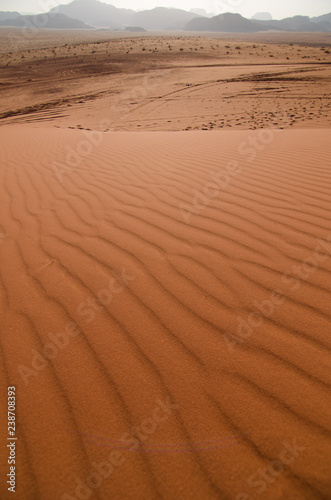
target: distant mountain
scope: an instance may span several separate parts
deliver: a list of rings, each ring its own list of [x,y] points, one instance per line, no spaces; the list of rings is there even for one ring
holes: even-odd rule
[[[303,32],[307,31],[323,32],[327,32],[331,31],[331,23],[327,20],[331,14],[328,14],[324,16],[320,16],[320,18],[310,18],[307,16],[296,16],[280,20],[260,21],[256,20],[256,22],[260,24],[262,30],[273,30],[288,31]],[[319,21],[321,17],[323,20]]]
[[[141,27],[132,26],[128,26],[124,28],[124,31],[133,32],[146,32],[146,30],[145,29]]]
[[[257,13],[253,16],[250,18],[253,20],[262,20],[267,21],[272,20],[272,15],[268,12],[261,12]]]
[[[227,32],[252,32],[272,30],[289,31],[331,31],[331,13],[314,18],[306,16],[296,16],[280,20],[273,20],[271,15],[267,12],[260,12],[254,15],[252,19],[247,19],[238,14],[226,13],[212,17],[203,9],[193,9],[189,12],[180,9],[159,7],[153,9],[136,12],[130,9],[117,8],[98,0],[74,0],[66,5],[60,5],[51,10],[50,14],[59,13],[92,26],[100,28],[121,29],[128,27],[140,27],[146,30],[177,30]]]
[[[50,10],[50,12],[56,12],[61,13],[73,18],[78,19],[86,23],[94,26],[103,27],[118,28],[130,24],[138,24],[132,22],[132,18],[135,13],[135,11],[128,9],[120,9],[97,0],[75,0],[66,5],[60,5]]]
[[[299,29],[296,31],[305,31],[324,32],[331,32],[331,22],[326,21],[318,22],[317,23],[310,21],[312,22],[307,23],[307,25],[301,25]]]
[[[268,21],[268,25],[273,26],[278,27],[283,30],[292,31],[296,31],[300,26],[304,24],[309,23],[310,19],[309,16],[305,16],[297,15],[298,16],[288,17],[290,18],[285,18],[279,21]]]
[[[144,27],[146,29],[155,30],[172,29],[176,30],[179,29],[183,29],[186,23],[193,19],[201,16],[193,12],[189,12],[179,9],[158,7],[151,10],[148,10],[135,13],[132,20],[132,24]]]
[[[45,14],[41,14],[33,16],[19,16],[13,19],[8,19],[0,22],[1,26],[28,27],[35,28],[58,29],[93,29],[93,27],[88,25],[81,21],[76,19],[71,18],[62,14],[54,14],[45,16]],[[45,17],[47,20],[47,25],[45,22]]]
[[[3,21],[9,19],[13,19],[20,16],[21,15],[17,12],[0,12],[0,21]]]
[[[176,30],[236,33],[266,31],[271,30],[301,32],[331,32],[331,13],[312,18],[300,15],[279,20],[273,20],[271,15],[267,12],[260,12],[254,15],[251,19],[247,19],[238,14],[226,13],[211,17],[204,9],[193,9],[189,12],[180,9],[159,7],[149,10],[136,12],[130,9],[117,8],[98,0],[74,0],[70,3],[53,8],[48,14],[49,18],[46,28],[61,29],[93,29],[93,27],[102,28],[136,30]],[[35,27],[43,27],[45,15],[22,15],[17,12],[0,12],[0,25],[23,27],[29,25]]]
[[[189,31],[229,32],[252,32],[273,30],[301,32],[306,31],[327,32],[331,32],[331,13],[315,18],[310,18],[307,16],[295,16],[290,18],[286,18],[282,20],[258,20],[260,19],[249,20],[244,18],[238,14],[226,13],[211,18],[201,17],[190,21],[186,24],[184,30]]]
[[[256,32],[261,30],[260,26],[257,22],[245,19],[245,18],[238,14],[226,13],[211,18],[207,18],[203,17],[194,19],[187,23],[184,30],[191,31],[202,31],[225,32]]]
[[[71,3],[53,8],[50,12],[54,12],[61,13],[73,18],[78,19],[93,26],[98,27],[121,28],[127,26],[138,26],[147,29],[161,30],[164,29],[182,29],[188,21],[199,16],[199,14],[178,9],[158,7],[154,9],[138,12],[128,9],[120,9],[98,0],[73,0]]]
[[[307,32],[331,32],[331,23],[325,22],[318,23],[309,21],[311,22],[304,23],[301,25],[299,27],[296,31]]]
[[[331,13],[330,13],[316,17],[311,18],[311,21],[314,22],[330,22],[331,24]]]

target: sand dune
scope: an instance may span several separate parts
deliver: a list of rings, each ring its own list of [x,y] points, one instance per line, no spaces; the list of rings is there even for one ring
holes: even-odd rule
[[[18,386],[18,476],[17,497],[28,500],[82,498],[103,499],[315,499],[330,498],[330,385],[331,202],[329,130],[291,130],[130,133],[104,133],[13,125],[2,127],[0,182],[0,261],[1,361],[4,371],[2,394],[8,385]],[[6,458],[1,453],[1,470],[6,469]],[[2,481],[1,498],[9,495]]]

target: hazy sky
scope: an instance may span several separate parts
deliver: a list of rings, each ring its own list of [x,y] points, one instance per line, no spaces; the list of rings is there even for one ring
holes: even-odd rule
[[[190,10],[192,8],[204,8],[209,12],[213,12],[217,14],[224,12],[237,12],[248,18],[258,12],[270,12],[275,20],[299,14],[304,15],[315,16],[327,13],[331,11],[331,0],[102,0],[117,7],[127,8],[131,8],[135,10],[149,9],[157,6],[174,7]],[[12,11],[16,10],[20,12],[44,12],[57,5],[70,3],[73,0],[0,0],[0,11]]]

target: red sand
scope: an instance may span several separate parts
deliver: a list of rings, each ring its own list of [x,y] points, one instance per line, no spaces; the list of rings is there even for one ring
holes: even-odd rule
[[[0,182],[0,280],[2,392],[4,399],[8,384],[17,386],[18,459],[17,464],[17,498],[26,500],[88,498],[103,500],[144,499],[331,499],[330,376],[331,211],[330,134],[328,130],[286,130],[154,133],[98,133],[23,126],[2,127]],[[1,498],[12,498],[1,477]],[[1,472],[7,471],[7,455],[1,452]],[[6,414],[1,412],[1,429],[6,429]]]

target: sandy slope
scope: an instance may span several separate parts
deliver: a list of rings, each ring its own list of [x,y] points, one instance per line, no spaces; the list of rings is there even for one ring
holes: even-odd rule
[[[2,128],[0,180],[0,261],[1,363],[6,377],[1,381],[2,398],[8,385],[18,386],[18,498],[31,500],[80,498],[111,499],[315,499],[330,498],[330,402],[330,330],[331,212],[330,132],[326,130],[246,131],[151,133],[106,133],[14,126]],[[6,470],[6,455],[1,452],[1,471]],[[1,498],[10,498],[1,482]],[[1,429],[6,427],[5,414],[1,412]],[[86,486],[76,489],[78,476]]]

